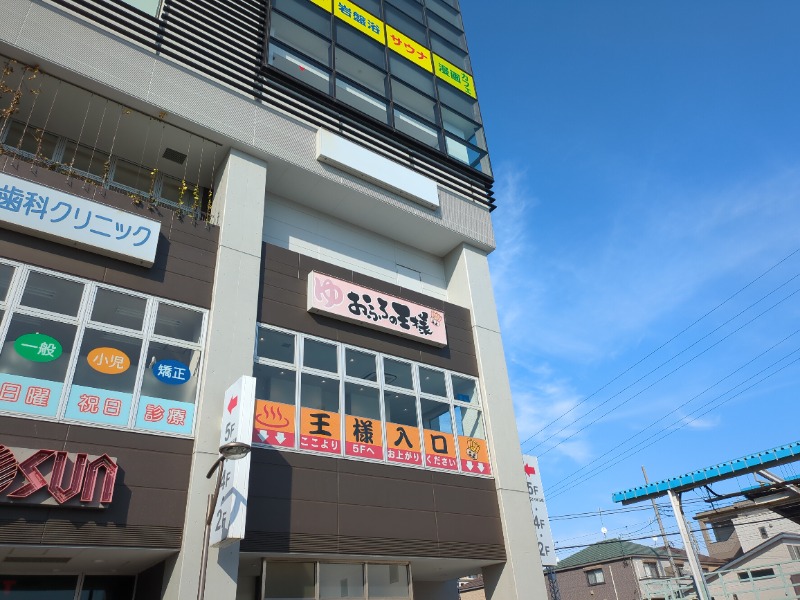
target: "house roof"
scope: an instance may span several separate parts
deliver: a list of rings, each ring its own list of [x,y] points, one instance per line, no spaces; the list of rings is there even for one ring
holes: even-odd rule
[[[652,547],[628,541],[617,539],[612,539],[593,544],[574,554],[559,561],[556,570],[561,570],[617,560],[630,557],[666,559],[669,555],[665,547]],[[675,558],[686,561],[686,554],[683,549],[671,548],[672,553]],[[722,564],[723,560],[716,560],[704,555],[699,554],[700,563],[707,563]]]
[[[571,568],[635,556],[641,556],[657,558],[666,556],[666,552],[660,549],[646,546],[632,542],[618,539],[611,539],[593,544],[574,554],[558,562],[557,570]]]
[[[717,571],[725,571],[745,565],[752,559],[758,555],[771,548],[783,543],[796,544],[800,545],[800,534],[783,532],[766,540],[757,546],[745,553],[732,559],[720,567]],[[707,580],[713,581],[717,576],[711,575]]]

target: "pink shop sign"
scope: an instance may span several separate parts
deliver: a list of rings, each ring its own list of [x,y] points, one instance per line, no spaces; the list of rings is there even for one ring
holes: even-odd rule
[[[439,347],[447,346],[445,321],[443,312],[317,272],[313,271],[308,274],[308,310],[312,312],[390,333]]]

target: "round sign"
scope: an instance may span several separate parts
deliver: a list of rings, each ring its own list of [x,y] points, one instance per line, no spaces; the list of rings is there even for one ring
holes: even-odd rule
[[[130,366],[130,359],[125,353],[117,349],[109,347],[100,347],[90,351],[87,356],[87,362],[93,369],[101,373],[114,375],[124,373]]]
[[[154,376],[163,383],[171,385],[180,385],[185,383],[191,378],[191,373],[188,366],[179,361],[170,359],[166,359],[157,362],[153,365],[152,370]]]
[[[19,355],[28,360],[36,362],[50,362],[59,358],[62,353],[62,346],[56,339],[44,334],[36,333],[30,333],[20,336],[14,343],[14,348]]]

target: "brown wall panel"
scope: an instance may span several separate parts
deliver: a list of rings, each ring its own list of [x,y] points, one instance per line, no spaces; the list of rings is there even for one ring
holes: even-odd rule
[[[192,440],[9,417],[0,417],[0,444],[15,448],[63,450],[72,453],[83,452],[93,455],[107,454],[116,459],[119,468],[112,501],[105,509],[87,509],[53,505],[0,504],[0,541],[13,543],[23,539],[32,544],[101,544],[169,548],[179,548],[186,504],[192,446]],[[46,490],[40,490],[31,498],[47,497]],[[10,491],[23,483],[19,474]],[[25,532],[23,538],[18,535],[19,531]]]
[[[469,310],[362,274],[269,244],[264,243],[262,254],[261,296],[258,314],[258,321],[292,330],[455,371],[478,376],[477,363]],[[314,270],[433,308],[444,311],[448,337],[448,347],[438,348],[409,339],[307,312],[307,276]]]
[[[0,256],[48,269],[205,308],[210,307],[219,231],[218,227],[193,222],[187,218],[180,218],[173,210],[153,206],[146,202],[136,206],[125,194],[101,188],[44,168],[31,168],[28,163],[12,160],[8,157],[0,157],[0,170],[14,176],[30,180],[64,192],[161,222],[161,231],[154,265],[150,268],[144,267],[6,229],[0,229]]]
[[[247,533],[241,550],[257,552],[371,553],[389,556],[435,556],[501,560],[505,558],[498,504],[493,480],[372,463],[281,452],[257,448],[252,453]],[[481,528],[479,532],[467,531],[475,527]]]

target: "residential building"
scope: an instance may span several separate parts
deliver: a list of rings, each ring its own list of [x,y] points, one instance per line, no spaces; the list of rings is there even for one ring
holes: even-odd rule
[[[730,505],[697,513],[695,517],[702,533],[708,551],[711,556],[728,560],[739,557],[761,545],[767,540],[785,533],[800,534],[800,494],[789,487],[771,484],[762,484],[743,490],[744,499]]]
[[[0,39],[0,576],[5,598],[195,599],[201,589],[209,599],[304,598],[457,599],[457,578],[480,571],[494,599],[546,597],[515,423],[487,257],[495,248],[491,170],[458,0],[6,0]],[[245,423],[252,453],[213,472],[220,446]],[[207,519],[212,548],[204,557]]]
[[[651,581],[669,580],[674,577],[667,550],[663,548],[645,546],[634,542],[612,539],[593,544],[574,554],[559,561],[556,574],[560,596],[572,600],[634,600],[646,597]],[[670,548],[679,577],[689,576],[689,564],[683,549]],[[701,555],[700,559],[703,570],[712,571],[724,562]]]

